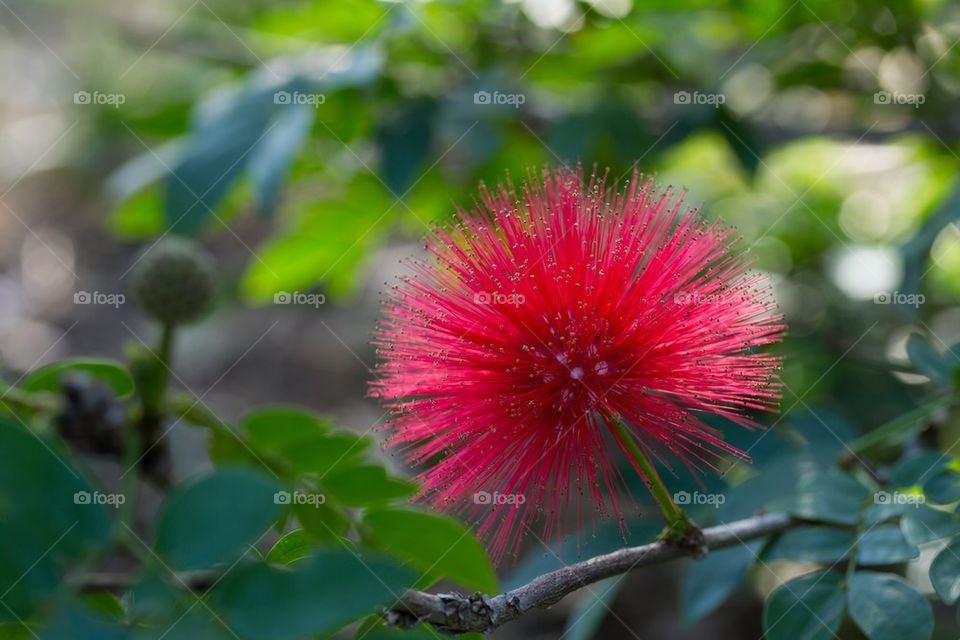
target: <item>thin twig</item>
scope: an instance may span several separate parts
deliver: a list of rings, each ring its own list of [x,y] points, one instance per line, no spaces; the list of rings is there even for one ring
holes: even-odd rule
[[[549,607],[567,595],[589,584],[645,566],[665,562],[688,555],[688,551],[667,542],[659,541],[650,544],[627,548],[579,562],[540,576],[523,586],[493,597],[477,594],[469,596],[453,593],[433,594],[416,591],[406,591],[398,604],[385,613],[385,620],[388,625],[407,627],[422,623],[429,623],[442,631],[455,634],[476,631],[488,631],[520,617],[531,609]],[[798,523],[788,515],[781,513],[770,513],[703,530],[706,548],[711,550],[732,546],[781,532]]]
[[[689,550],[667,542],[659,541],[640,546],[626,548],[579,562],[539,576],[523,586],[498,595],[446,593],[436,594],[411,590],[404,593],[397,604],[384,612],[385,623],[392,626],[409,627],[428,622],[444,633],[457,634],[475,631],[488,631],[520,617],[532,609],[549,607],[576,590],[609,577],[626,573],[645,566],[667,562],[690,554]],[[702,530],[707,550],[714,550],[736,545],[748,541],[773,535],[802,523],[783,513],[769,513]],[[86,592],[105,591],[120,592],[130,588],[134,576],[126,574],[94,574],[72,581]],[[181,574],[182,581],[196,591],[204,591],[217,582],[214,572],[201,571]]]

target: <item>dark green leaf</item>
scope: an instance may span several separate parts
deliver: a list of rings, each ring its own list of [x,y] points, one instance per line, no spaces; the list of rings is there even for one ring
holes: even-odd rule
[[[923,491],[928,500],[934,504],[947,504],[960,501],[960,475],[950,469],[942,469],[930,477],[923,485]]]
[[[61,392],[62,376],[76,373],[86,374],[110,386],[116,396],[120,397],[128,395],[134,391],[134,385],[133,380],[129,372],[119,363],[107,359],[76,358],[58,361],[40,368],[32,372],[23,380],[22,387],[28,391],[38,391]]]
[[[68,606],[67,608],[59,612],[49,626],[43,630],[42,636],[43,640],[125,640],[130,638],[128,631],[120,625],[98,617],[76,606]]]
[[[32,628],[25,622],[0,622],[0,637],[4,640],[36,640],[38,632]]]
[[[109,524],[104,499],[117,497],[97,492],[70,462],[69,454],[55,441],[45,439],[6,417],[0,417],[0,450],[3,456],[0,472],[0,589],[4,606],[0,607],[0,622],[18,622],[17,618],[28,619],[38,605],[57,588],[66,566],[103,548],[109,540]]]
[[[287,172],[294,156],[308,134],[316,114],[316,106],[311,104],[287,104],[278,110],[278,114],[250,155],[248,170],[251,176],[259,208],[263,212],[269,213],[274,207],[282,180]]]
[[[212,104],[204,105],[182,152],[173,165],[166,183],[165,213],[169,227],[176,232],[195,233],[201,228],[244,170],[253,150],[266,130],[275,107],[274,96],[279,90],[289,90],[288,86],[251,85],[228,94],[220,94]]]
[[[301,528],[290,532],[281,537],[268,552],[265,560],[278,564],[289,565],[308,557],[317,549],[317,541]]]
[[[346,547],[323,549],[312,557],[285,569],[259,563],[238,567],[226,576],[210,595],[226,624],[242,637],[253,637],[263,640],[292,640],[315,634],[329,633],[384,605],[394,602],[405,589],[413,585],[416,577],[391,560],[373,555],[358,556]]]
[[[688,570],[682,581],[680,597],[682,619],[685,624],[692,625],[713,611],[741,586],[749,568],[755,560],[762,543],[752,543],[748,545],[742,545],[710,552],[707,557],[690,563]]]
[[[930,570],[930,579],[937,593],[946,605],[954,605],[960,598],[960,542],[954,542],[940,551],[931,563]]]
[[[175,617],[180,606],[179,597],[181,593],[170,583],[166,581],[155,571],[149,570],[134,583],[125,596],[130,618],[152,625],[161,625]]]
[[[252,470],[237,468],[221,470],[179,489],[168,498],[159,518],[157,528],[156,549],[177,569],[200,569],[235,558],[261,537],[279,517],[283,507],[274,498],[281,487],[272,479]]]
[[[375,465],[361,465],[332,473],[323,478],[323,485],[331,495],[344,504],[351,506],[362,506],[379,503],[412,495],[416,490],[416,484],[390,477],[383,467]]]
[[[347,433],[336,433],[323,436],[315,436],[290,444],[278,453],[294,473],[316,473],[322,479],[331,473],[346,470],[356,464],[356,458],[366,451],[371,443],[368,439]]]
[[[900,459],[891,470],[890,480],[893,485],[899,487],[909,487],[917,484],[921,484],[941,469],[949,462],[950,458],[938,451],[930,451]]]
[[[275,451],[299,441],[306,441],[325,434],[329,431],[329,423],[307,410],[289,406],[265,406],[250,411],[241,420],[241,427],[245,431],[254,447]]]
[[[878,524],[894,518],[899,517],[914,506],[904,501],[894,501],[889,492],[878,492],[878,502],[868,506],[864,513],[864,521],[868,526]]]
[[[433,100],[420,100],[404,106],[398,113],[386,114],[380,120],[381,124],[377,136],[381,152],[381,174],[388,188],[396,198],[401,198],[420,171],[430,149],[436,104]]]
[[[955,514],[943,511],[922,505],[906,511],[901,521],[901,527],[906,538],[911,544],[921,544],[943,538],[951,538],[960,533],[960,521]]]
[[[792,580],[780,586],[768,598],[764,606],[763,623],[766,640],[795,640],[800,637],[806,640],[834,640],[843,618],[845,603],[842,578],[838,573],[827,571],[808,574]]]
[[[839,524],[853,525],[859,522],[861,511],[866,507],[865,503],[870,491],[850,476],[837,471],[832,470],[818,475],[811,479],[801,482],[798,493],[791,497],[773,502],[769,505],[771,509],[782,510],[801,518]]]
[[[124,605],[116,596],[111,593],[104,591],[84,594],[83,599],[84,604],[92,610],[96,611],[115,621],[123,618],[126,613]]]
[[[851,618],[870,640],[929,640],[933,631],[933,615],[931,606],[927,599],[896,575],[871,572],[858,572],[851,578],[847,600]]]
[[[845,558],[853,549],[855,538],[851,532],[823,527],[800,527],[788,531],[779,536],[770,546],[764,556],[765,561],[786,560],[826,563],[835,562]]]
[[[858,427],[841,413],[828,407],[817,406],[792,412],[788,416],[788,423],[797,435],[801,437],[814,452],[829,460],[846,451],[845,443],[855,437],[858,433]]]
[[[916,547],[908,543],[899,527],[895,525],[881,525],[866,531],[859,540],[857,546],[857,563],[861,565],[882,565],[908,561],[919,557],[919,551]]]
[[[316,540],[335,540],[344,533],[349,524],[349,519],[340,509],[330,504],[316,504],[302,503],[294,506],[294,512],[298,520],[305,530]]]
[[[434,578],[441,577],[451,579],[469,588],[491,593],[497,592],[497,581],[484,547],[464,525],[452,518],[417,511],[394,509],[380,509],[368,512],[364,517],[363,523],[367,530],[370,543],[391,553],[404,560],[410,561],[416,568]]]
[[[621,575],[598,582],[585,588],[567,617],[562,637],[568,640],[590,640],[595,637],[603,621],[612,608],[613,604],[623,585],[624,577]]]

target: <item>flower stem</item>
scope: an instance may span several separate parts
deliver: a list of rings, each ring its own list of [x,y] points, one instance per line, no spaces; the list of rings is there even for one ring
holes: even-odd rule
[[[698,550],[701,546],[702,532],[689,520],[685,512],[676,505],[665,484],[659,475],[654,465],[622,421],[605,413],[607,423],[643,478],[644,482],[661,511],[666,521],[666,527],[661,535],[661,539]]]

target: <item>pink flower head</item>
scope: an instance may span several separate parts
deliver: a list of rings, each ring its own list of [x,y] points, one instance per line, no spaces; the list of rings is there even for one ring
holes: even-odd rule
[[[754,349],[780,339],[783,329],[764,276],[749,271],[743,252],[735,249],[731,230],[681,209],[681,199],[634,174],[625,191],[617,192],[594,174],[586,185],[581,171],[545,170],[541,180],[533,175],[518,195],[510,183],[479,191],[481,203],[471,212],[460,211],[453,229],[437,231],[427,239],[428,261],[412,261],[413,273],[392,290],[384,302],[385,317],[374,335],[381,359],[373,392],[393,413],[390,443],[410,463],[429,467],[422,474],[422,497],[441,509],[460,508],[480,521],[480,534],[491,538],[494,559],[519,550],[520,532],[542,515],[545,540],[561,538],[574,518],[578,527],[584,519],[583,494],[593,503],[590,517],[611,515],[622,521],[623,502],[633,502],[613,459],[623,442],[609,428],[608,420],[621,419],[642,447],[658,459],[680,458],[689,468],[711,467],[730,457],[746,457],[700,418],[714,413],[745,427],[756,427],[748,412],[774,408],[779,397],[778,358]]]

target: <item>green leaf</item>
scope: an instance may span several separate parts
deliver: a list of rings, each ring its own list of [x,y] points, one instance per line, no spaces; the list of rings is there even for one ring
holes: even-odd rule
[[[131,637],[126,629],[118,625],[97,617],[76,606],[69,606],[58,613],[52,622],[43,632],[42,637],[46,640],[126,640]]]
[[[792,580],[778,587],[768,598],[764,606],[763,623],[766,640],[795,640],[800,637],[806,640],[834,640],[843,618],[845,603],[842,577],[836,572],[827,571],[808,574]]]
[[[430,150],[433,125],[437,104],[431,100],[417,100],[405,105],[395,113],[388,113],[381,117],[377,137],[381,152],[381,174],[388,188],[396,198],[401,198],[412,182],[418,176]]]
[[[847,600],[851,618],[870,640],[930,640],[934,625],[932,607],[927,599],[899,577],[891,574],[868,572],[857,572],[850,581]]]
[[[823,527],[800,527],[788,531],[779,536],[770,546],[764,556],[764,561],[785,560],[830,563],[844,559],[853,549],[855,537],[851,532]]]
[[[354,465],[356,458],[366,451],[371,444],[369,439],[346,433],[337,433],[324,436],[308,438],[291,444],[278,453],[294,473],[316,473],[322,479],[335,470],[344,470]]]
[[[903,562],[917,558],[919,554],[919,549],[907,542],[899,526],[893,525],[881,525],[868,530],[862,535],[857,544],[857,564],[862,565],[882,565]]]
[[[394,509],[377,509],[364,514],[363,525],[367,528],[369,543],[411,563],[416,568],[432,577],[448,578],[470,588],[489,593],[497,592],[497,581],[484,547],[463,524],[451,518],[417,511]]]
[[[568,640],[590,640],[595,637],[603,621],[611,610],[612,606],[622,587],[625,576],[621,575],[603,580],[585,588],[568,615],[566,621],[562,637]]]
[[[312,535],[314,540],[334,540],[339,538],[346,530],[350,522],[347,516],[339,509],[330,504],[299,504],[294,507],[294,512],[299,522],[308,533]]]
[[[900,517],[909,509],[913,508],[912,504],[902,501],[893,501],[890,494],[886,492],[878,492],[878,497],[883,495],[882,501],[868,506],[864,513],[864,523],[869,526],[881,523],[891,519]],[[922,495],[917,497],[922,500]]]
[[[890,474],[890,483],[898,487],[908,487],[922,483],[943,468],[950,460],[949,456],[945,455],[938,451],[930,451],[900,459],[892,468]]]
[[[319,550],[317,554],[289,568],[280,568],[258,563],[238,567],[228,574],[209,596],[227,625],[242,637],[253,637],[263,640],[293,640],[316,634],[330,633],[381,606],[395,602],[402,592],[414,584],[415,576],[390,559],[365,553],[361,558],[345,547]]]
[[[13,622],[30,617],[60,585],[62,573],[69,567],[104,548],[109,541],[109,521],[103,501],[95,499],[97,492],[80,474],[71,461],[69,454],[58,441],[46,439],[10,419],[0,416],[0,450],[3,456],[0,473],[0,581],[3,605],[0,609],[0,622]]]
[[[911,334],[907,342],[907,353],[915,369],[935,382],[949,387],[952,383],[952,376],[953,366],[942,356],[935,351],[926,340],[917,334]]]
[[[931,563],[929,575],[932,584],[943,602],[948,605],[954,605],[960,598],[960,541],[952,543],[940,551]]]
[[[104,591],[85,594],[82,596],[84,604],[90,608],[114,620],[120,620],[125,616],[126,612],[124,605],[114,594]]]
[[[363,506],[385,502],[398,498],[407,497],[413,494],[417,488],[414,483],[390,477],[382,466],[374,465],[360,465],[327,475],[322,482],[328,493],[344,504],[351,506]]]
[[[918,505],[914,508],[906,511],[901,521],[901,528],[907,540],[911,543],[917,545],[943,538],[950,538],[960,533],[960,522],[954,514],[922,505]]]
[[[118,237],[129,240],[140,240],[159,235],[163,232],[165,224],[162,192],[158,185],[152,185],[138,192],[117,205],[110,213],[107,223],[111,232]]]
[[[45,391],[59,393],[62,389],[62,376],[75,373],[84,373],[110,386],[116,396],[123,397],[132,393],[134,389],[134,383],[130,374],[122,364],[111,360],[86,358],[75,358],[58,361],[40,368],[27,375],[22,384],[23,388],[28,391]]]
[[[150,625],[162,625],[175,617],[180,604],[178,600],[182,593],[158,574],[159,568],[147,570],[132,586],[125,595],[125,599],[129,612],[129,617]]]
[[[184,570],[205,568],[235,558],[264,534],[278,518],[283,507],[275,501],[275,495],[281,488],[276,482],[260,473],[243,468],[221,470],[179,489],[168,498],[163,508],[157,525],[156,548],[175,568]]]
[[[923,491],[928,500],[934,504],[947,504],[960,501],[960,475],[949,469],[942,469],[930,477],[923,485]]]
[[[266,561],[278,564],[289,565],[308,557],[318,548],[315,539],[302,529],[298,529],[285,534],[275,543],[266,556]]]
[[[283,406],[265,406],[250,411],[241,420],[241,426],[254,446],[268,450],[275,451],[292,444],[326,434],[329,430],[329,423],[307,410],[295,407]]]
[[[831,470],[802,482],[796,495],[769,503],[770,510],[783,510],[800,518],[838,524],[853,525],[859,521],[861,511],[866,507],[865,502],[869,494],[868,489],[848,475],[835,470]]]
[[[303,204],[299,209],[297,223],[273,236],[255,249],[259,259],[250,262],[240,287],[246,300],[258,304],[275,303],[277,293],[284,292],[308,291],[319,282],[324,282],[324,292],[332,296],[342,296],[355,290],[356,274],[372,250],[383,241],[393,221],[393,217],[383,215],[396,203],[387,197],[381,183],[369,174],[361,173],[328,198]],[[315,306],[291,305],[290,311],[313,312]],[[288,296],[284,299],[289,303],[293,299]]]
[[[194,233],[201,229],[222,198],[226,195],[245,168],[253,148],[257,145],[266,129],[275,108],[274,94],[288,86],[251,85],[228,93],[220,93],[215,100],[201,106],[202,111],[198,117],[180,155],[172,165],[166,183],[165,213],[169,229],[181,233]]]
[[[213,429],[210,433],[208,451],[212,461],[218,466],[241,463],[255,465],[262,462],[251,451],[238,434],[228,427],[220,429]]]
[[[710,552],[704,559],[691,562],[681,584],[680,605],[683,624],[692,625],[713,611],[741,586],[749,568],[755,560],[762,543],[753,543]]]
[[[35,626],[31,626],[26,622],[0,622],[0,637],[4,640],[36,640],[38,631]]]
[[[316,114],[316,106],[304,103],[283,105],[273,123],[250,153],[248,169],[251,177],[260,210],[265,213],[270,213],[276,202],[281,183],[289,168],[294,156],[308,135]]]

